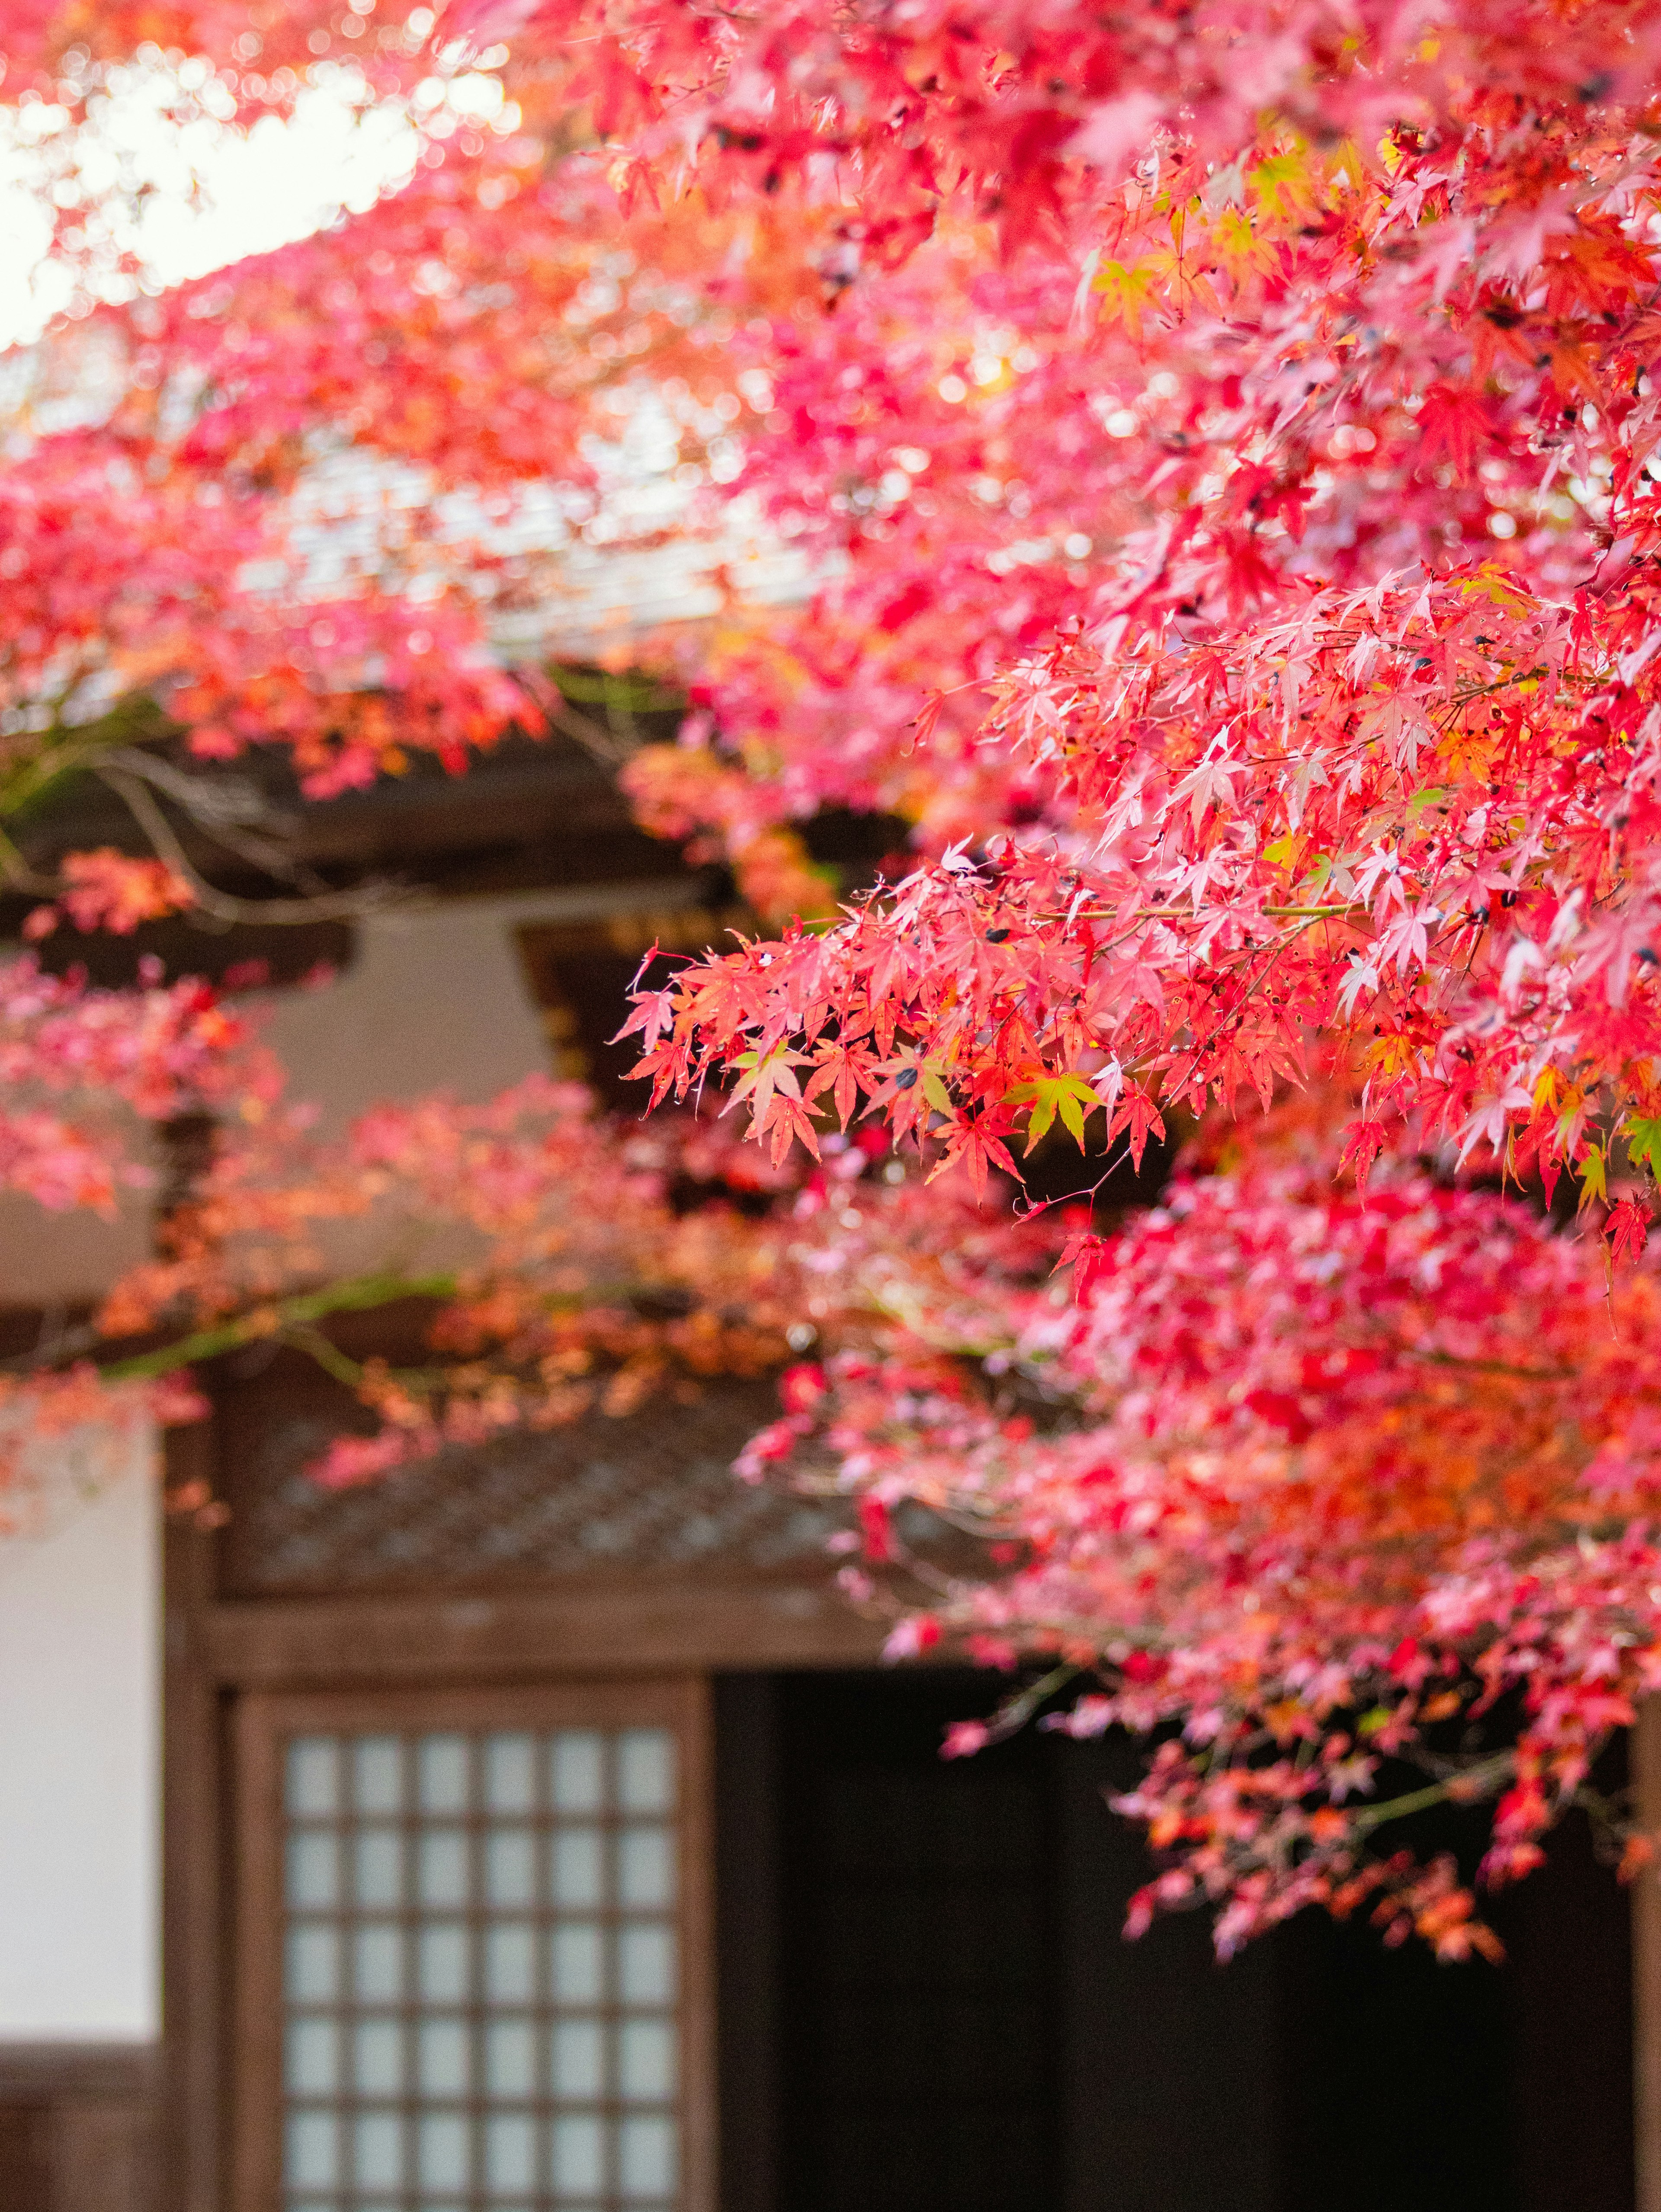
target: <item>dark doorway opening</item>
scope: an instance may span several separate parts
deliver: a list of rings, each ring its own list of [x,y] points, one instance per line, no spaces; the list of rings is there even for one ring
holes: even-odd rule
[[[1124,1905],[1147,1868],[1142,1844],[1102,1802],[1139,1771],[1136,1747],[1122,1741],[1078,1746],[1033,1731],[967,1762],[939,1759],[944,1725],[989,1710],[1000,1685],[970,1673],[920,1671],[724,1678],[716,1699],[723,2212],[1633,2212],[1630,2001],[1628,1902],[1580,1832],[1564,1835],[1548,1870],[1498,1904],[1508,1965],[1440,1967],[1420,1948],[1385,1951],[1376,1932],[1306,1916],[1220,1968],[1202,1917],[1165,1922],[1135,1945],[1122,1940]]]
[[[934,1686],[913,1679],[896,1695],[873,1700],[839,1682],[808,1680],[785,1686],[782,1816],[783,1850],[782,2201],[804,2212],[1017,2212],[1058,2200],[1061,2127],[1061,2029],[1050,1984],[1060,1948],[1057,1809],[1042,1759],[1015,1742],[970,1761],[919,1760],[925,1730],[939,1744]]]

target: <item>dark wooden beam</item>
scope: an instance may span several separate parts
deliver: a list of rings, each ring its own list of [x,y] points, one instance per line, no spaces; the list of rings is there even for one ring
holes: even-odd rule
[[[834,1590],[751,1584],[689,1583],[508,1596],[283,1599],[215,1604],[198,1623],[201,1664],[224,1689],[508,1681],[569,1676],[865,1665],[879,1657],[882,1628],[856,1614]]]

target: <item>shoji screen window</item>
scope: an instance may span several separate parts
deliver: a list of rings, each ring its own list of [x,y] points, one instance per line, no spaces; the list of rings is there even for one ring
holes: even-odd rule
[[[695,1691],[662,1686],[423,1699],[253,1699],[244,1718],[246,1903],[242,1917],[238,2212],[707,2212],[709,2080],[703,1729]]]

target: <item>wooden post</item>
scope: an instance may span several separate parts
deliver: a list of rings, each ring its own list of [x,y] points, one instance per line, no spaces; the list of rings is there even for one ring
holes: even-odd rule
[[[1661,1863],[1645,1869],[1633,1885],[1633,1957],[1634,2087],[1634,2143],[1637,2180],[1636,2212],[1661,2212]],[[1652,1833],[1661,1831],[1661,1695],[1643,1700],[1631,1741],[1634,1795],[1640,1824]]]
[[[161,2212],[217,2212],[221,2203],[222,2006],[224,1916],[219,1843],[221,1791],[218,1697],[203,1644],[203,1615],[212,1589],[212,1535],[189,1518],[168,1525],[164,1543],[162,2033],[163,2060]],[[171,1486],[208,1481],[212,1471],[211,1438],[200,1427],[173,1431],[167,1446],[167,1474]]]
[[[203,1650],[203,1618],[214,1588],[213,1517],[200,1506],[164,1524],[162,1778],[162,2080],[161,2212],[217,2212],[222,2202],[222,1981],[224,1955],[220,1851],[220,1718],[216,1686]],[[155,1249],[166,1256],[214,1158],[217,1128],[211,1115],[182,1114],[158,1127],[162,1176],[154,1224]],[[170,1432],[164,1443],[163,1490],[170,1497],[197,1492],[205,1505],[212,1488],[215,1459],[210,1427],[198,1425]]]

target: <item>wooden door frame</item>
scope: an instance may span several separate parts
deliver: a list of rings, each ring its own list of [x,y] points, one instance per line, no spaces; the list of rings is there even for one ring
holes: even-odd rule
[[[222,1975],[227,1952],[223,1891],[231,1862],[224,1844],[222,1774],[225,1693],[210,1662],[205,1634],[213,1595],[213,1547],[210,1531],[183,1519],[168,1522],[164,1534],[162,1777],[162,2083],[159,2212],[222,2212],[222,2130],[226,2052],[222,2025]],[[172,1431],[166,1443],[165,1476],[170,1490],[210,1479],[212,1442],[204,1426]]]
[[[232,1784],[239,1877],[231,2001],[236,2057],[229,2088],[229,2203],[232,2212],[279,2212],[282,2076],[282,1968],[278,1944],[282,1903],[282,1744],[288,1735],[304,1733],[648,1726],[672,1729],[678,1746],[678,2087],[682,2212],[715,2212],[717,2166],[715,2020],[713,1780],[710,1699],[707,1678],[683,1675],[487,1687],[248,1692],[237,1705]]]

